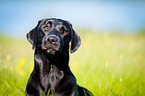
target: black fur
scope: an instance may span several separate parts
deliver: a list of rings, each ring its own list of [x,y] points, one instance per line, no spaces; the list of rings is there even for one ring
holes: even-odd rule
[[[70,52],[72,53],[78,49],[81,43],[80,37],[77,34],[73,29],[71,25],[68,21],[63,20],[59,19],[52,18],[48,19],[44,19],[38,22],[38,25],[26,35],[29,42],[33,45],[33,49],[35,49],[34,60],[34,68],[28,81],[26,89],[26,93],[27,95],[38,96],[46,95],[47,96],[94,96],[88,90],[84,88],[77,85],[75,76],[73,74],[70,69],[68,64],[69,62],[69,43],[71,42]]]

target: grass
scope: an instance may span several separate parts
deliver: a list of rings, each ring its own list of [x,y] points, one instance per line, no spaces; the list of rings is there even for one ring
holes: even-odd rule
[[[74,53],[70,55],[70,66],[72,71],[75,75],[77,79],[78,85],[84,86],[92,92],[96,96],[145,96],[145,35],[126,34],[108,33],[98,33],[92,32],[92,33],[82,30],[78,31],[79,35],[80,35],[82,40],[82,44],[80,48]],[[0,96],[25,96],[25,88],[30,74],[33,68],[33,55],[32,46],[25,40],[27,39],[22,40],[12,39],[6,37],[0,36]]]

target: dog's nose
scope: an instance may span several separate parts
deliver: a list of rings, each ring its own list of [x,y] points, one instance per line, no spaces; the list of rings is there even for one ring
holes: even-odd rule
[[[57,42],[57,38],[54,36],[50,36],[47,38],[48,42],[52,43]]]

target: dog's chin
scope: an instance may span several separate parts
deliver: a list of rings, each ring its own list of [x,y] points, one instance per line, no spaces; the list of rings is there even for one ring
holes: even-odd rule
[[[55,48],[51,47],[53,48],[49,47],[41,47],[41,48],[46,54],[51,55],[52,55],[52,56],[60,53],[61,51],[60,47],[59,49]]]
[[[47,54],[54,55],[55,55],[56,51],[52,49],[48,49],[46,50]]]
[[[53,56],[62,52],[60,50],[48,49],[44,51],[49,55]]]

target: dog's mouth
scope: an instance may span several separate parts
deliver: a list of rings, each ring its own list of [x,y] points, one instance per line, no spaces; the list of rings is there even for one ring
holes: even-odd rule
[[[48,49],[47,52],[47,53],[54,54],[55,54],[56,51],[52,49]]]
[[[50,43],[46,41],[44,41],[44,44],[43,42],[41,46],[42,50],[44,50],[47,54],[51,54],[54,55],[56,53],[60,53],[62,48],[61,49],[60,43]]]
[[[43,49],[46,53],[54,55],[56,52],[60,52],[60,50],[50,46],[45,47],[44,45],[42,48],[42,51]]]

